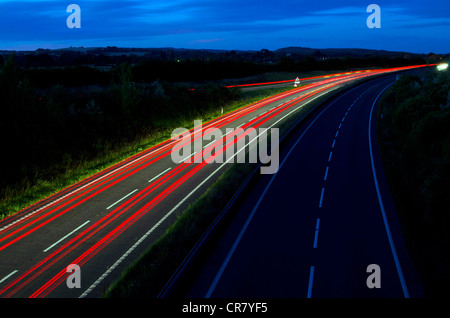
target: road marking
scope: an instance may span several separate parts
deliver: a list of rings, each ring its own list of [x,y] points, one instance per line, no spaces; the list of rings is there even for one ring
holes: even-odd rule
[[[335,147],[336,139],[334,139],[332,144],[332,148],[334,148]]]
[[[317,218],[315,231],[315,235],[314,239],[313,248],[317,248],[317,244],[318,238],[319,228],[320,220],[321,219]]]
[[[320,209],[322,207],[324,192],[325,189],[322,187],[320,199],[319,204]]]
[[[328,180],[327,179],[329,169],[329,165],[328,167],[327,165],[324,177],[324,181]]]
[[[155,180],[164,174],[168,171],[172,169],[173,168],[169,168],[165,170],[153,178],[148,181],[149,183]]]
[[[78,227],[74,230],[56,242],[50,246],[46,249],[43,251],[46,252],[58,244],[71,235],[83,227],[90,222],[89,220],[85,222],[85,223]]]
[[[328,157],[328,162],[332,161],[331,160],[332,154],[334,152],[330,151],[329,158]]]
[[[189,159],[197,153],[195,152],[191,154],[182,160],[181,159],[180,163],[185,161],[185,160]]]
[[[342,121],[339,125],[338,129],[340,129],[342,125]]]
[[[335,137],[336,139],[339,133],[339,130],[338,129],[335,135]]]
[[[315,269],[314,266],[311,266],[310,271],[308,287],[307,298],[311,298],[313,284],[314,270]]]
[[[17,272],[19,271],[17,270],[15,270],[9,274],[2,279],[1,278],[0,283],[2,283],[7,280],[7,279],[13,275]]]
[[[379,98],[382,94],[392,83],[383,89],[374,100],[370,113],[368,129],[369,143],[370,156],[373,175],[377,195],[380,208],[386,232],[388,237],[389,243],[396,267],[399,278],[403,291],[405,298],[409,298],[409,294],[398,257],[393,239],[390,230],[385,210],[378,183],[377,178],[373,156],[372,144],[371,133],[371,125],[373,112],[375,105]]]
[[[203,147],[203,149],[207,148],[209,146],[219,140],[214,140],[212,141]]]
[[[118,203],[122,201],[137,191],[139,190],[137,189],[135,189],[135,190],[123,197],[114,203],[110,205],[110,206],[106,208],[108,210],[109,209]]]

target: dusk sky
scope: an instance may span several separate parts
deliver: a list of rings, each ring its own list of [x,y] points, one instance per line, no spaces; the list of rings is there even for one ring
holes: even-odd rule
[[[159,47],[191,48],[198,49],[273,50],[290,46],[297,46],[317,48],[363,48],[422,53],[450,53],[450,0],[418,0],[367,1],[345,0],[336,1],[274,0],[130,0],[126,1],[110,0],[49,0],[45,1],[27,0],[0,0],[0,50],[34,50],[38,48],[91,47],[107,46],[152,48]],[[67,6],[72,3],[81,6],[81,29],[68,29],[66,19],[71,14],[66,12]],[[370,14],[366,12],[367,6],[373,3],[381,7],[381,28],[368,28],[365,21]]]

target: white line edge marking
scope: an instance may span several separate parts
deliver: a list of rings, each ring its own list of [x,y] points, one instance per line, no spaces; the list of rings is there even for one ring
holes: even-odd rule
[[[171,167],[167,169],[162,172],[153,178],[148,181],[149,183],[155,180],[167,172],[172,169]]]
[[[409,294],[403,274],[396,250],[390,230],[380,191],[379,187],[374,163],[372,147],[371,128],[372,116],[375,105],[379,98],[386,89],[390,87],[392,83],[387,86],[379,93],[374,102],[371,109],[370,113],[368,130],[369,142],[369,147],[373,176],[379,203],[382,216],[386,231],[388,237],[389,243],[396,267],[397,271],[403,291],[404,297],[409,299]]]
[[[117,201],[106,208],[107,210],[111,208],[112,207],[125,199],[137,191],[139,190],[137,189],[135,189],[135,190],[128,194],[123,197]]]
[[[0,283],[2,283],[7,280],[7,279],[19,271],[17,270],[15,270],[13,271],[2,279],[1,278]]]
[[[314,271],[315,267],[313,266],[311,266],[310,271],[308,287],[307,298],[311,298],[312,292],[313,283]]]
[[[90,222],[89,220],[84,223],[68,234],[53,244],[43,251],[44,252],[46,252],[55,246],[68,237],[83,227]]]

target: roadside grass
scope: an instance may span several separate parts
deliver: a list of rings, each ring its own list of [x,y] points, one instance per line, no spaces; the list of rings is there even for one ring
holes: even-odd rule
[[[450,146],[450,77],[447,73],[439,73],[435,71],[430,71],[421,78],[410,76],[403,76],[383,95],[377,115],[377,121],[380,149],[386,174],[398,213],[402,222],[406,242],[423,284],[425,297],[450,297],[449,285],[450,281]]]
[[[172,130],[178,127],[183,127],[189,129],[193,128],[193,120],[200,117],[204,122],[215,118],[221,116],[221,109],[217,109],[200,115],[193,115],[192,118],[174,118],[158,123],[161,129],[149,132],[144,136],[140,137],[133,141],[117,144],[109,143],[104,146],[104,151],[98,157],[78,161],[74,161],[69,158],[49,167],[44,171],[40,171],[33,183],[27,179],[23,180],[19,183],[5,187],[4,189],[0,190],[0,220],[24,209],[35,203],[103,170],[132,156],[142,151],[171,138]],[[223,113],[225,114],[245,106],[279,93],[292,89],[292,87],[262,89],[255,92],[242,92],[241,97],[237,100],[224,106]]]
[[[147,250],[122,273],[121,277],[109,286],[104,292],[104,297],[109,298],[156,298],[160,292],[187,255],[215,219],[226,206],[239,187],[254,170],[257,164],[234,164],[230,165],[210,187],[195,201],[179,215],[177,219],[156,242],[151,245]],[[280,142],[289,133],[294,125],[304,118],[315,108],[324,101],[343,90],[339,88],[334,92],[318,98],[296,111],[279,125],[279,132]]]

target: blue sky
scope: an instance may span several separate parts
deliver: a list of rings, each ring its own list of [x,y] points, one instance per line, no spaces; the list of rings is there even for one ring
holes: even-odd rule
[[[318,48],[364,48],[423,53],[450,53],[450,0],[397,0],[389,1],[323,0],[319,1],[289,0],[150,0],[71,0],[67,1],[55,0],[40,1],[30,0],[0,0],[0,50],[34,50],[38,48],[60,48],[72,46],[94,47],[99,46],[140,47],[161,47],[252,50],[268,49],[273,50],[284,47],[295,46]],[[73,3],[81,6],[81,29],[68,29],[65,21],[69,15],[66,11],[67,6]],[[368,29],[366,19],[370,14],[365,11],[370,3],[378,4],[381,9],[381,29]]]

